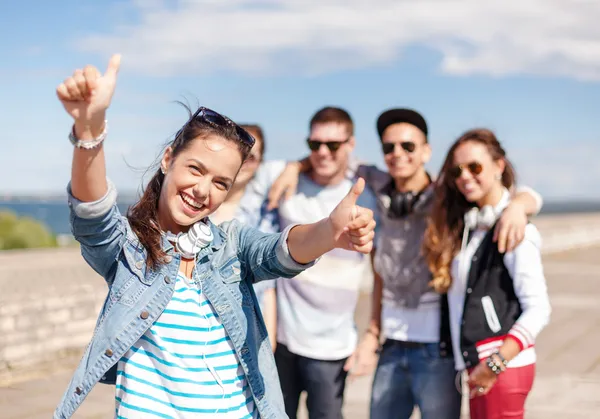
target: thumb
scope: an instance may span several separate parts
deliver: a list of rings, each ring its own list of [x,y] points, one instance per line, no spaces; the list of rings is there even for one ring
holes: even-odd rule
[[[114,54],[109,61],[107,69],[104,75],[105,77],[110,78],[114,80],[116,80],[117,75],[120,67],[121,58],[121,54]]]
[[[365,182],[363,178],[358,178],[358,179],[346,196],[344,199],[344,203],[351,205],[355,205],[359,196],[361,195],[364,190],[365,186]]]

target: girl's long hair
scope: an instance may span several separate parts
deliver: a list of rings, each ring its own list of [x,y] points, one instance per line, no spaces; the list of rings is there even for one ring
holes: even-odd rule
[[[504,160],[506,165],[502,177],[502,184],[510,190],[516,182],[516,175],[513,167],[506,157],[506,154],[493,132],[487,129],[473,129],[463,134],[451,147],[442,166],[436,186],[432,213],[426,231],[423,244],[424,254],[433,278],[430,285],[439,293],[445,293],[450,287],[452,280],[450,270],[452,260],[460,250],[464,223],[464,214],[476,204],[467,201],[457,187],[454,179],[449,173],[454,164],[454,153],[459,146],[467,142],[475,142],[485,146],[494,161]]]
[[[130,208],[127,215],[130,226],[147,252],[147,265],[153,269],[164,263],[166,255],[163,250],[161,241],[162,233],[158,220],[158,204],[165,176],[160,169],[160,162],[155,169],[149,168],[155,172],[145,188],[139,201]],[[238,134],[233,126],[219,126],[210,124],[198,117],[190,120],[192,113],[188,105],[180,103],[187,111],[189,115],[188,122],[178,131],[173,140],[168,144],[172,149],[173,160],[190,145],[192,140],[202,140],[212,136],[217,136],[233,142],[237,145],[243,160],[247,158],[251,149],[247,144],[241,141]]]

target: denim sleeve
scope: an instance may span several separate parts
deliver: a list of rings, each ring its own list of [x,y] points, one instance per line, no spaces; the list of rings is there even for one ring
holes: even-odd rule
[[[97,201],[91,202],[83,202],[75,198],[72,194],[70,182],[67,188],[68,196],[68,203],[70,210],[70,220],[72,233],[81,246],[81,253],[87,263],[111,285],[117,263],[117,259],[125,243],[127,228],[126,221],[121,215],[116,203],[117,197],[117,192],[113,183],[108,180],[108,189],[105,195]]]
[[[300,264],[293,259],[289,251],[287,240],[289,232],[295,225],[290,225],[281,233],[264,233],[255,228],[243,225],[234,220],[231,227],[237,230],[236,233],[238,244],[238,257],[242,263],[242,267],[244,274],[253,276],[253,282],[283,277],[288,278],[294,277],[306,269],[314,265],[315,261],[305,264]]]

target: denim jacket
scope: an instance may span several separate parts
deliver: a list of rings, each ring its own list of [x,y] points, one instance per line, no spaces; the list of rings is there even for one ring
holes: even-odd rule
[[[180,262],[180,256],[165,238],[162,242],[168,262],[155,270],[147,267],[145,250],[116,205],[117,192],[111,182],[105,196],[98,201],[86,203],[74,199],[68,187],[72,232],[81,245],[82,255],[91,267],[106,280],[109,291],[98,318],[93,336],[53,417],[66,418],[71,417],[98,381],[114,385],[117,363],[159,317],[172,297]],[[209,223],[215,237],[211,245],[197,255],[193,278],[201,283],[201,288],[219,316],[226,331],[232,342],[248,382],[261,419],[286,418],[277,371],[267,333],[252,286],[253,282],[280,277],[293,277],[313,264],[299,264],[292,259],[287,246],[287,236],[292,226],[278,234],[266,234],[233,220],[218,227]]]

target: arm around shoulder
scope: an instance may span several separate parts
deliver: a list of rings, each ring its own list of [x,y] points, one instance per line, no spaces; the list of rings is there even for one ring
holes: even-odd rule
[[[527,215],[536,215],[540,212],[543,205],[543,199],[542,195],[529,186],[522,185],[515,188],[513,202],[517,202],[523,205],[524,210]]]

